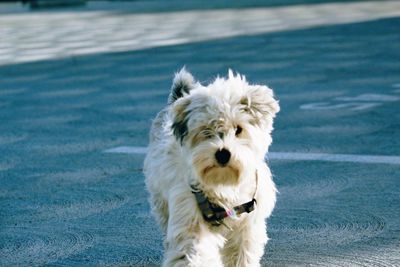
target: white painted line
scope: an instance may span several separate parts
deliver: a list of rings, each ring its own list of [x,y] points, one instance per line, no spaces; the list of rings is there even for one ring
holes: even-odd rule
[[[341,109],[345,109],[347,108],[353,110],[363,110],[379,106],[382,104],[380,103],[363,103],[351,102],[334,104],[326,102],[319,102],[317,103],[312,103],[304,104],[300,106],[300,109],[307,110],[326,110]]]
[[[381,94],[363,94],[353,97],[336,97],[335,100],[346,101],[372,101],[384,102],[399,101],[400,99],[400,97],[391,95]]]
[[[147,152],[147,147],[137,147],[125,146],[122,146],[118,147],[110,149],[103,151],[106,153],[113,153],[130,154],[146,154]]]
[[[400,156],[369,155],[345,154],[312,153],[290,152],[270,152],[266,158],[270,160],[283,160],[306,161],[317,161],[340,162],[351,162],[355,163],[378,164],[389,164],[400,165]],[[147,147],[143,147],[122,146],[103,151],[106,153],[133,154],[147,154]]]
[[[400,165],[400,156],[394,156],[372,155],[368,155],[346,154],[339,154],[317,153],[310,153],[288,152],[272,152],[266,157],[272,160],[288,160],[311,161],[319,161],[342,162],[367,163],[370,164],[393,164]]]

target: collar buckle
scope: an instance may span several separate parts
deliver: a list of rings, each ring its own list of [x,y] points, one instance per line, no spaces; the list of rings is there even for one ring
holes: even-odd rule
[[[224,219],[227,217],[234,219],[238,219],[238,215],[245,213],[251,213],[255,208],[256,201],[255,196],[257,192],[258,182],[258,176],[256,171],[256,189],[252,200],[241,205],[236,206],[232,209],[226,210],[222,207],[214,203],[210,202],[208,198],[205,195],[203,191],[194,185],[190,185],[192,193],[195,195],[196,201],[200,210],[201,210],[204,220],[210,223],[214,226],[218,226],[222,224],[229,229],[232,230],[229,226],[224,223]]]

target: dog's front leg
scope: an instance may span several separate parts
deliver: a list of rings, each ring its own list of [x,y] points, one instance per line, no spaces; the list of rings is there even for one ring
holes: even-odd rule
[[[170,216],[168,222],[168,228],[166,237],[163,267],[218,267],[223,266],[221,261],[220,250],[224,243],[224,239],[221,235],[214,233],[204,221],[199,211],[193,195],[189,192],[189,194],[181,193],[172,195],[169,200],[169,212]]]
[[[265,245],[266,245],[268,238],[266,232],[266,226],[264,221],[261,217],[256,221],[252,221],[248,220],[243,227],[241,227],[236,231],[232,231],[230,234],[222,252],[223,256],[223,260],[226,267],[235,267],[239,266],[244,267],[256,267],[260,266],[260,260],[263,254]]]

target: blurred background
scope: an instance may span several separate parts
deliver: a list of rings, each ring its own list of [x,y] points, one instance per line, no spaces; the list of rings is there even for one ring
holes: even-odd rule
[[[142,167],[151,120],[166,103],[174,73],[184,65],[200,82],[207,84],[218,75],[225,76],[230,68],[245,75],[249,82],[266,84],[274,90],[282,108],[275,121],[274,142],[266,159],[271,167],[279,192],[277,207],[268,222],[269,243],[262,261],[262,266],[400,266],[400,32],[400,1],[251,0],[247,1],[151,1],[24,0],[0,2],[0,266],[160,266],[162,257],[162,236],[149,211]]]

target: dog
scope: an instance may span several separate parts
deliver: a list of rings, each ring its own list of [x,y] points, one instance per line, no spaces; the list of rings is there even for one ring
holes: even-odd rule
[[[157,116],[152,123],[148,150],[144,163],[145,180],[153,213],[164,234],[164,251],[163,266],[207,267],[222,266],[260,266],[260,260],[263,255],[265,246],[268,240],[265,220],[270,216],[276,201],[276,188],[272,178],[271,172],[264,159],[272,140],[273,120],[280,107],[271,89],[263,85],[252,85],[247,82],[245,77],[230,70],[226,78],[218,77],[206,87],[196,80],[183,67],[174,77],[167,105]]]

